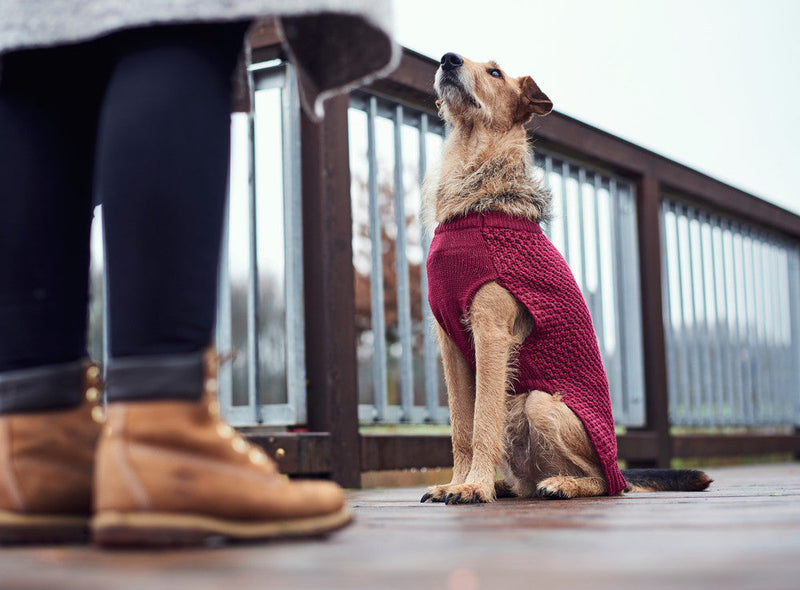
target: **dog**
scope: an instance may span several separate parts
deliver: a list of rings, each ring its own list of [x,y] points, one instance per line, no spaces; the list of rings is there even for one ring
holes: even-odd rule
[[[533,175],[533,160],[525,126],[534,116],[546,116],[554,105],[531,77],[511,78],[494,62],[478,63],[449,52],[443,56],[435,77],[436,105],[450,132],[444,143],[440,168],[428,174],[423,185],[424,221],[429,230],[436,224],[427,262],[429,297],[441,349],[451,417],[454,464],[451,483],[429,487],[420,501],[453,504],[491,502],[500,497],[513,496],[558,499],[620,494],[624,491],[703,490],[713,481],[702,471],[683,470],[619,470],[608,386],[589,312],[575,280],[563,258],[542,233],[539,224],[548,219],[551,196],[547,187]],[[498,467],[504,479],[495,481]]]

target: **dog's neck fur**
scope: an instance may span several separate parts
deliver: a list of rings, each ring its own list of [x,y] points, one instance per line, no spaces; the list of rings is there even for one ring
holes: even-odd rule
[[[481,121],[466,122],[457,120],[443,146],[443,156],[440,169],[427,174],[423,190],[425,205],[425,224],[431,231],[434,225],[474,212],[500,211],[513,216],[526,218],[538,223],[548,219],[551,195],[544,183],[533,178],[532,150],[529,145],[526,131],[522,125],[516,125],[510,130],[498,130],[487,126]]]

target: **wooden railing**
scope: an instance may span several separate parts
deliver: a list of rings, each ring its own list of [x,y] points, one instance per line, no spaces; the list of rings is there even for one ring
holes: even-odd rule
[[[343,96],[327,101],[325,120],[316,124],[303,116],[301,121],[305,304],[308,431],[264,435],[255,428],[248,434],[278,458],[283,472],[330,477],[349,487],[360,487],[361,471],[446,466],[451,465],[450,436],[426,435],[363,434],[359,431],[354,281],[348,136],[349,97]],[[800,217],[678,163],[555,111],[544,119],[536,119],[529,130],[539,148],[600,167],[630,181],[635,185],[641,292],[642,355],[645,380],[645,427],[633,428],[618,436],[619,456],[630,465],[667,467],[675,458],[782,453],[800,454],[800,434],[792,428],[766,434],[748,430],[733,434],[674,434],[669,416],[667,349],[665,343],[661,201],[665,193],[676,194],[697,206],[734,219],[740,219],[778,234],[798,252],[800,241]],[[435,115],[432,85],[438,62],[406,49],[396,72],[360,90]],[[277,58],[281,53],[271,29],[267,24],[251,36],[254,60]]]

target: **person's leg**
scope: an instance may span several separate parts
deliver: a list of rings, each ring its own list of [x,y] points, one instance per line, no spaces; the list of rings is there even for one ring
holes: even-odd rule
[[[85,45],[23,52],[4,56],[0,81],[0,193],[3,197],[0,218],[0,347],[0,543],[75,540],[88,535],[94,449],[100,426],[91,419],[100,392],[99,369],[86,361],[86,325],[93,166],[97,111],[105,81],[102,55]]]
[[[110,328],[109,401],[170,397],[198,399],[202,388],[202,350],[211,344],[216,309],[217,277],[229,162],[231,79],[243,44],[244,24],[165,27],[123,33],[115,37],[119,57],[111,76],[101,115],[98,151],[98,188],[102,196],[106,246]],[[143,380],[157,373],[163,378]]]
[[[0,85],[0,185],[3,197],[0,219],[0,332],[0,372],[37,366],[74,361],[86,355],[86,330],[89,253],[89,232],[92,215],[92,185],[97,113],[104,84],[101,64],[86,46],[73,46],[54,50],[27,51],[4,56]]]
[[[202,350],[211,344],[216,309],[217,277],[230,152],[230,107],[233,72],[242,47],[244,24],[164,27],[126,32],[115,37],[119,57],[110,79],[101,115],[98,151],[98,188],[102,197],[106,246],[110,328],[109,401],[170,397],[198,399],[202,388]],[[144,381],[143,377],[157,374],[163,377]]]
[[[253,447],[220,418],[217,398],[217,356],[206,349],[211,342],[216,308],[217,277],[229,155],[231,79],[245,27],[233,26],[172,27],[120,35],[120,56],[111,77],[101,117],[98,164],[99,186],[103,198],[110,307],[111,356],[107,372],[108,420],[97,453],[94,539],[100,545],[164,545],[201,543],[208,538],[249,539],[317,534],[343,526],[351,519],[340,488],[329,482],[289,482],[260,448]]]
[[[101,117],[98,163],[98,187],[102,196],[107,255],[110,308],[110,350],[112,358],[198,352],[211,343],[216,309],[217,276],[228,171],[232,76],[242,45],[245,29],[243,25],[164,27],[122,35],[117,43],[127,43],[110,79]]]

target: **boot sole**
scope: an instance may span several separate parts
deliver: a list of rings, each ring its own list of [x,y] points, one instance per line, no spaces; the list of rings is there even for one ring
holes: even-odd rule
[[[176,547],[206,545],[226,542],[241,542],[276,539],[321,536],[344,527],[352,521],[354,515],[346,505],[336,513],[314,517],[254,522],[244,522],[219,519],[197,515],[166,513],[124,513],[107,511],[97,514],[92,520],[93,542],[102,547]]]
[[[50,544],[83,543],[88,542],[90,534],[89,518],[80,516],[40,515],[21,514],[7,511],[0,511],[0,545],[35,544]]]

